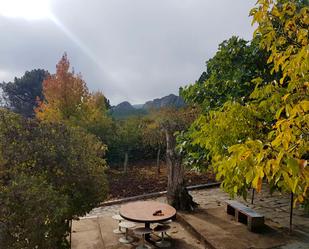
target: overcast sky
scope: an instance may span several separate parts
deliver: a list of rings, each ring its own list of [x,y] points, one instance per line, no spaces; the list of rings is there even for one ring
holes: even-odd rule
[[[172,93],[178,94],[178,87],[194,82],[205,68],[205,61],[214,55],[219,43],[233,35],[237,35],[248,40],[252,38],[253,29],[251,25],[251,19],[248,15],[250,9],[254,6],[255,0],[122,0],[26,0],[33,2],[28,6],[22,6],[21,0],[0,0],[0,81],[11,81],[15,76],[20,77],[27,70],[42,68],[54,73],[56,64],[66,51],[70,61],[76,72],[81,72],[90,90],[100,90],[110,99],[112,104],[127,100],[135,104]],[[6,6],[13,1],[17,2],[14,6]],[[44,2],[44,6],[38,5],[38,1]],[[47,3],[49,12],[45,15]],[[34,10],[33,3],[37,6]]]

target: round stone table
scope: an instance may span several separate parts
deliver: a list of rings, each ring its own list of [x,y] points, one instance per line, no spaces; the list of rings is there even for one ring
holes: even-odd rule
[[[122,205],[119,212],[120,216],[127,220],[140,223],[144,223],[145,224],[145,228],[150,228],[150,223],[157,223],[167,221],[175,217],[176,213],[176,209],[173,207],[167,204],[159,202],[153,201],[138,201]],[[160,210],[161,211],[161,215],[154,215],[155,211],[156,212]],[[146,239],[150,239],[148,235]]]

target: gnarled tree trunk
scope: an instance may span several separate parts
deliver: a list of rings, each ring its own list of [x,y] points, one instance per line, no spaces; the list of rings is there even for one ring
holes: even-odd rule
[[[184,177],[184,167],[182,163],[182,156],[177,153],[175,149],[176,145],[176,139],[172,132],[166,129],[165,131],[167,147],[166,150],[167,155],[168,175],[167,197],[168,203],[174,207],[178,210],[185,210],[190,211],[194,209],[197,205],[193,200],[192,196],[188,192],[185,186]]]

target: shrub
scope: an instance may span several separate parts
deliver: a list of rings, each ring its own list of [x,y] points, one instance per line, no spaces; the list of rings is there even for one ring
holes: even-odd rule
[[[0,204],[0,208],[4,213],[13,214],[6,217],[1,215],[1,220],[4,230],[5,238],[16,239],[11,243],[17,243],[15,228],[11,230],[15,225],[19,229],[18,233],[28,242],[24,245],[20,244],[12,248],[61,248],[66,246],[65,237],[68,230],[67,222],[76,216],[80,216],[88,212],[105,198],[107,187],[104,171],[106,163],[103,158],[106,147],[93,136],[77,128],[68,127],[62,124],[42,123],[34,120],[24,119],[17,115],[4,110],[0,110],[0,187],[3,200]],[[53,234],[53,238],[47,239],[41,236],[46,230],[49,234]],[[42,208],[44,205],[58,208]],[[50,246],[54,243],[58,243],[57,247]],[[44,229],[40,229],[43,221]],[[25,213],[21,210],[24,205]],[[21,212],[14,211],[15,207]]]

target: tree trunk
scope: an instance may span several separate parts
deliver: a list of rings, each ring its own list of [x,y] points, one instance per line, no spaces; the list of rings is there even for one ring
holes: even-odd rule
[[[160,158],[161,148],[159,145],[157,153],[157,162],[156,163],[158,176],[161,172],[160,171]]]
[[[127,167],[128,163],[128,152],[125,152],[124,165],[124,173],[127,174],[128,170],[128,165]]]
[[[178,210],[192,211],[197,205],[193,200],[192,196],[188,192],[185,186],[184,177],[184,167],[182,164],[182,156],[178,154],[175,150],[176,144],[176,139],[172,132],[166,129],[165,133],[166,137],[167,149],[166,153],[167,153],[168,176],[167,197],[168,203],[174,207]]]

